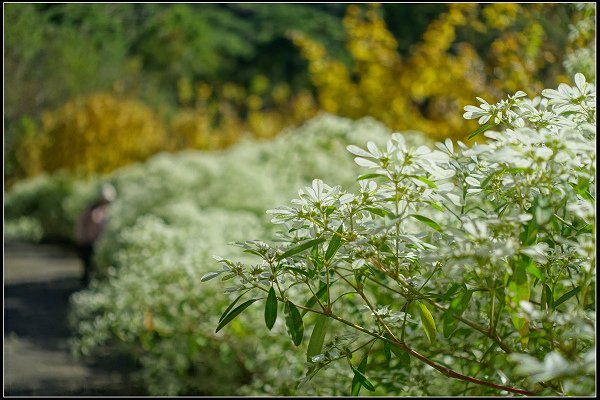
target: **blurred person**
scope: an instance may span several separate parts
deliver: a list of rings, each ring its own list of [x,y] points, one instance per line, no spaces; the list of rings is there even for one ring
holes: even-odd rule
[[[76,223],[75,230],[75,240],[77,248],[77,252],[83,263],[84,269],[81,281],[84,286],[88,286],[93,270],[93,262],[94,246],[103,230],[107,219],[108,206],[116,197],[116,189],[110,184],[104,184],[97,199],[81,213]]]

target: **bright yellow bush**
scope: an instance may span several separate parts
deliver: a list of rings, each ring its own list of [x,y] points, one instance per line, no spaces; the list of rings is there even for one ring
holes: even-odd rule
[[[289,35],[308,61],[312,82],[316,86],[321,107],[327,111],[352,118],[370,115],[396,130],[415,129],[422,131],[437,139],[445,137],[462,138],[477,125],[472,121],[465,121],[462,117],[463,108],[477,96],[493,100],[518,90],[537,93],[543,86],[538,73],[550,62],[557,59],[559,50],[544,42],[545,32],[539,20],[551,5],[545,4],[526,5],[501,3],[488,5],[454,3],[429,25],[420,42],[415,45],[409,56],[402,58],[397,51],[397,42],[386,27],[377,4],[371,4],[366,8],[355,5],[349,6],[344,21],[347,34],[347,47],[353,59],[351,68],[329,57],[323,46],[294,31]],[[471,43],[457,40],[457,34],[467,32],[473,34],[496,34],[487,55],[482,58]]]
[[[166,132],[162,122],[153,111],[141,103],[133,100],[121,100],[110,94],[100,93],[71,100],[57,110],[43,115],[41,138],[38,138],[37,146],[43,170],[50,172],[62,169],[84,174],[97,173],[106,173],[126,164],[144,159],[164,148],[166,141]],[[25,149],[28,143],[22,143],[21,150]]]

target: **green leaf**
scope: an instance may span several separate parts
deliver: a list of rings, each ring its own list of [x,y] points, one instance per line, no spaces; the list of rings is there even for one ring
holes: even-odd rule
[[[425,304],[421,302],[417,301],[418,306],[422,324],[430,343],[434,342],[436,338],[436,331],[437,333],[435,322],[431,313]]]
[[[545,296],[546,304],[549,310],[553,310],[554,308],[554,297],[552,294],[552,290],[548,284],[544,283],[544,292]]]
[[[435,202],[433,201],[427,201],[425,202],[431,205],[431,206],[440,211],[444,211],[444,208]]]
[[[316,293],[306,302],[304,307],[307,308],[311,308],[317,303],[317,299],[322,300],[320,301],[325,301],[328,285],[324,283],[322,285]],[[309,310],[304,309],[301,314],[302,316],[306,314]]]
[[[374,214],[384,217],[390,213],[386,210],[372,207],[367,207],[364,209]]]
[[[532,245],[536,243],[537,236],[538,232],[538,226],[535,219],[531,219],[524,229],[521,235],[521,240],[525,246]]]
[[[310,276],[308,272],[300,268],[291,266],[286,266],[282,269],[289,271],[294,272],[303,276],[310,278]]]
[[[442,228],[434,221],[424,216],[416,214],[411,214],[410,216],[422,222],[439,232],[443,232]]]
[[[561,296],[559,299],[554,302],[554,308],[556,308],[561,304],[568,300],[572,297],[579,293],[581,287],[578,286],[570,291]]]
[[[543,226],[547,224],[553,218],[554,212],[551,204],[549,200],[545,197],[537,197],[534,202],[535,206],[534,211],[535,220],[538,226]]]
[[[390,345],[390,349],[393,354],[400,359],[402,363],[406,365],[410,365],[410,360],[411,362],[410,356],[407,352],[396,346],[392,345]]]
[[[383,347],[384,355],[387,361],[390,361],[391,359],[391,355],[390,344],[386,341],[384,341]]]
[[[351,396],[358,396],[361,386],[361,382],[360,377],[355,374],[353,378],[352,385]],[[365,354],[365,355],[359,364],[357,370],[362,373],[366,372],[367,360],[367,358],[368,354]]]
[[[251,254],[256,255],[260,257],[260,258],[264,258],[264,255],[255,250],[251,249],[246,249],[242,251],[249,254]]]
[[[514,327],[517,329],[521,337],[521,342],[523,346],[526,346],[528,340],[529,328],[529,321],[521,317],[519,310],[519,305],[520,301],[529,301],[530,297],[530,286],[528,276],[526,271],[528,266],[534,262],[528,257],[524,256],[518,260],[514,267],[513,272],[507,287],[506,296],[506,300],[510,307],[509,313]]]
[[[221,278],[221,281],[226,281],[231,279],[237,276],[235,273],[231,273],[226,275]]]
[[[386,177],[386,175],[382,174],[372,173],[368,173],[370,174],[365,174],[358,177],[357,180],[358,181],[366,179],[371,179],[379,177]]]
[[[219,271],[217,272],[210,272],[206,274],[201,277],[200,281],[203,282],[210,280],[216,277],[225,271]]]
[[[230,322],[238,315],[242,312],[249,306],[253,303],[258,300],[260,300],[260,298],[256,298],[247,301],[236,308],[220,321],[217,328],[216,327],[215,333],[222,329],[225,326]]]
[[[329,262],[341,246],[342,242],[342,239],[343,225],[339,225],[341,226],[336,230],[337,234],[333,235],[332,239],[331,239],[325,254],[325,260]]]
[[[542,274],[538,267],[532,262],[527,266],[526,271],[536,278],[541,280],[542,278]]]
[[[481,186],[482,188],[486,188],[492,179],[501,174],[503,172],[500,170],[492,172],[490,175],[489,175],[481,182]]]
[[[297,308],[293,303],[288,300],[285,304],[284,310],[287,330],[291,338],[293,343],[298,346],[302,343],[304,330],[303,321],[301,316]]]
[[[229,312],[237,303],[248,291],[245,291],[236,298],[226,309],[222,314],[219,320],[219,322],[221,322]]]
[[[266,325],[269,330],[271,330],[277,318],[278,304],[275,291],[272,285],[268,293],[267,300],[265,306],[264,316]]]
[[[456,316],[462,316],[469,304],[473,292],[465,290],[458,296],[457,296],[451,301],[450,306],[444,315],[443,320],[443,333],[444,337],[448,338],[455,332],[459,322]]]
[[[352,392],[354,393],[355,381],[370,391],[375,391],[375,387],[373,385],[363,373],[357,369],[352,366],[351,367],[354,373]],[[359,388],[354,395],[353,393],[353,397],[358,395]],[[366,355],[365,357],[363,360],[366,360]],[[365,368],[366,366],[366,361],[365,362]]]
[[[312,357],[321,354],[322,349],[330,319],[326,315],[318,314],[315,325],[310,338],[307,350],[307,360],[310,361]]]
[[[303,251],[319,244],[325,241],[327,239],[323,238],[318,238],[316,239],[312,239],[298,246],[292,248],[288,250],[278,257],[278,260],[281,260],[291,256],[299,253]]]
[[[493,123],[489,123],[479,127],[471,133],[468,137],[468,139],[472,139],[472,138],[489,129],[497,125],[498,124]]]
[[[424,177],[419,176],[415,177],[422,182],[426,184],[430,187],[436,189],[437,187],[437,185],[431,181]]]

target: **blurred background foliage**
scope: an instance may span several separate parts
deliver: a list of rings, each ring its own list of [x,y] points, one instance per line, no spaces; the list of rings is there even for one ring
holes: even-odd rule
[[[227,242],[263,236],[274,229],[263,211],[285,203],[315,177],[349,187],[358,173],[346,149],[347,144],[384,143],[392,131],[402,131],[415,147],[443,137],[463,138],[472,131],[474,122],[462,120],[462,107],[480,96],[491,102],[521,89],[531,94],[582,71],[590,81],[595,77],[595,7],[594,3],[462,4],[142,4],[11,4],[4,4],[4,71],[5,239],[73,242],[73,224],[78,214],[96,197],[103,182],[112,182],[119,196],[111,206],[107,230],[97,247],[98,278],[70,300],[75,352],[91,355],[108,345],[137,360],[139,377],[150,395],[345,395],[352,378],[344,368],[332,368],[300,390],[295,384],[304,372],[302,360],[285,337],[283,324],[266,331],[258,308],[215,335],[216,317],[233,300],[212,286],[198,283],[204,274],[216,268],[212,255],[239,256]],[[377,395],[429,395],[463,383],[431,378],[427,370],[396,364],[380,377]],[[410,386],[399,384],[399,378],[418,383]],[[371,363],[387,362],[382,356]]]
[[[321,110],[352,118],[373,116],[394,130],[417,129],[434,138],[466,136],[475,122],[462,120],[462,107],[478,96],[491,101],[519,89],[531,93],[565,80],[565,68],[592,71],[590,60],[595,60],[595,8],[562,3],[432,4],[195,4],[12,4],[5,5],[5,76],[5,182],[9,186],[21,178],[62,169],[83,174],[104,173],[160,151],[175,151],[187,148],[216,149],[227,147],[245,136],[271,138],[286,127],[301,124]]]

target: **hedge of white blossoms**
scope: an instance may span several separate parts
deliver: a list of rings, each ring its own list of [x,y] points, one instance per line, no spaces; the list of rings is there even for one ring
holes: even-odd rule
[[[200,278],[214,267],[213,254],[237,254],[229,242],[252,236],[266,236],[273,230],[263,210],[283,201],[315,176],[351,184],[358,170],[345,150],[347,145],[363,138],[383,144],[390,136],[389,130],[371,118],[354,121],[329,115],[323,115],[271,141],[241,143],[226,151],[210,153],[194,151],[159,155],[146,162],[126,167],[108,177],[119,193],[110,210],[110,220],[97,252],[99,279],[95,279],[90,286],[72,297],[71,317],[76,334],[75,349],[83,354],[102,354],[103,346],[109,345],[136,359],[140,365],[139,377],[151,395],[219,395],[281,393],[295,394],[295,382],[302,370],[302,360],[293,368],[289,368],[290,352],[281,351],[286,342],[260,330],[260,313],[231,327],[231,331],[214,334],[214,325],[218,319],[213,312],[227,308],[229,298],[218,296],[219,289],[200,284]],[[316,385],[302,389],[306,395],[334,394],[330,387]],[[264,351],[260,343],[272,343],[272,349]],[[285,369],[278,368],[274,363],[286,360]],[[274,373],[279,377],[278,383],[268,383]],[[414,141],[426,141],[422,136],[412,135]],[[261,347],[261,356],[253,354]]]
[[[493,105],[480,98],[480,107],[465,106],[465,119],[477,118],[483,126],[470,136],[484,134],[489,140],[469,146],[447,140],[432,147],[409,147],[401,135],[394,134],[383,148],[370,141],[365,150],[351,144],[348,148],[358,165],[367,169],[355,191],[346,191],[317,179],[288,206],[267,211],[283,229],[275,246],[259,240],[239,243],[245,252],[257,255],[261,261],[250,265],[217,257],[224,270],[204,275],[204,281],[221,276],[238,278],[228,290],[241,292],[237,302],[223,313],[216,330],[228,330],[226,325],[256,301],[264,305],[264,321],[270,330],[282,310],[288,333],[295,346],[308,339],[305,383],[327,366],[342,365],[348,370],[348,393],[357,394],[362,389],[386,393],[450,395],[529,394],[554,395],[595,394],[595,278],[596,112],[595,85],[576,73],[573,86],[560,84],[557,90],[545,89],[540,97],[530,99],[521,91]]]

